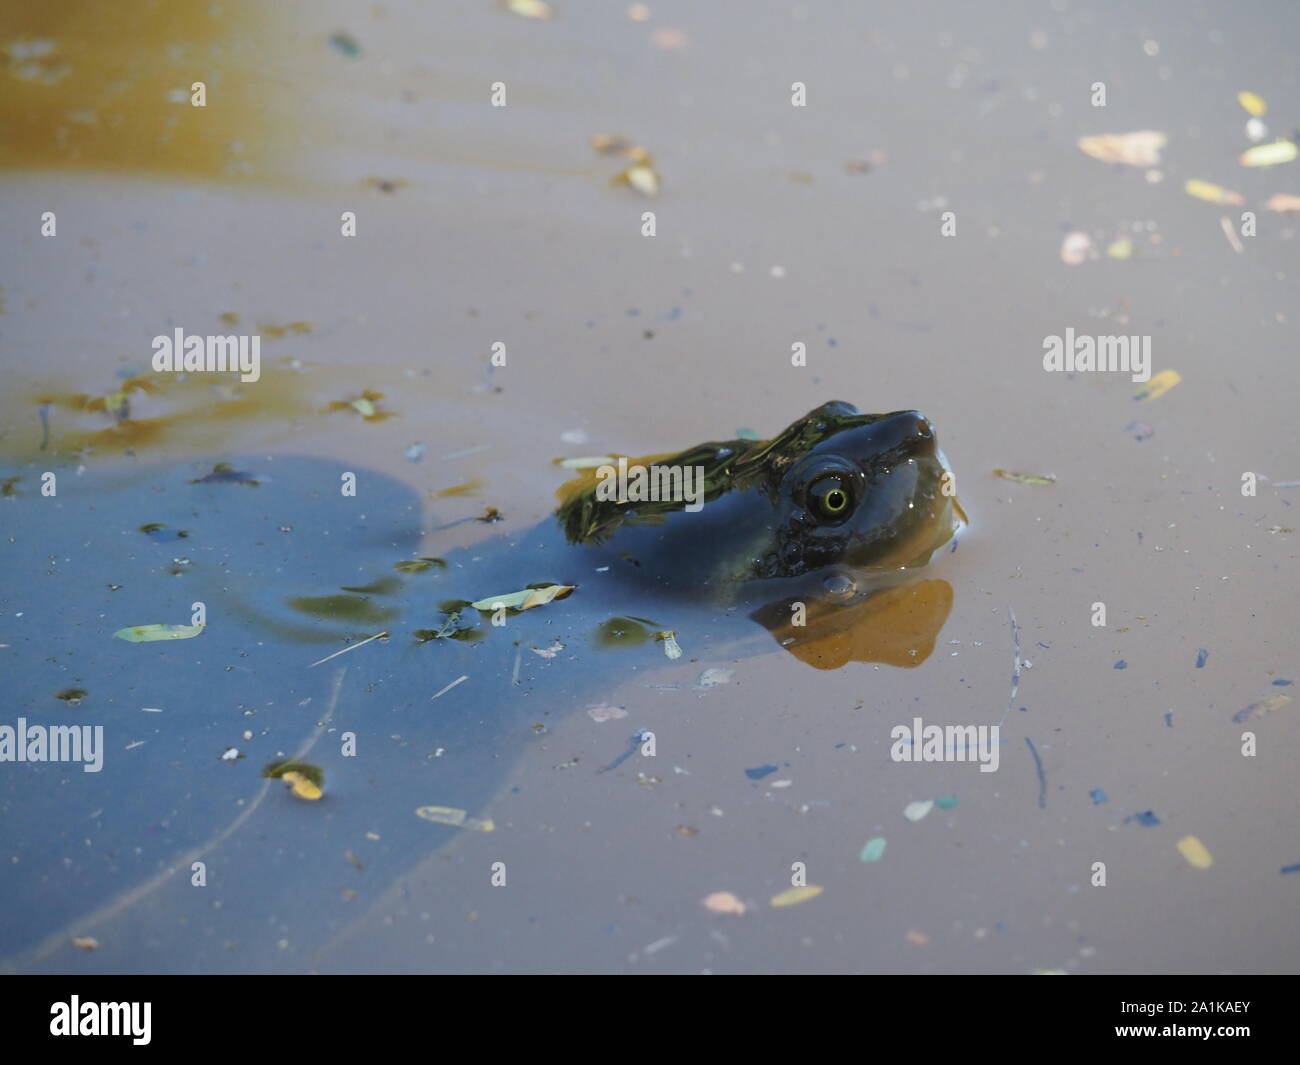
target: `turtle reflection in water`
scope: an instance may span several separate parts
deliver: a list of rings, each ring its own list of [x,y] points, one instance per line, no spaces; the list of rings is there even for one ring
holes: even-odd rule
[[[778,645],[823,670],[854,660],[913,666],[926,659],[951,606],[951,586],[939,579],[906,582],[963,524],[946,463],[928,420],[913,411],[868,416],[843,403],[827,403],[767,441],[732,440],[639,462],[699,472],[694,499],[613,499],[590,469],[565,488],[557,519],[428,562],[420,501],[408,487],[380,474],[360,472],[357,498],[340,495],[341,465],[313,458],[231,462],[258,475],[236,484],[202,478],[193,464],[117,473],[91,469],[52,500],[29,496],[9,502],[7,568],[14,581],[0,605],[26,614],[14,643],[13,707],[49,716],[50,694],[75,682],[92,693],[79,713],[105,726],[107,754],[100,774],[61,764],[29,765],[0,777],[7,849],[22,858],[0,866],[7,918],[0,926],[0,952],[12,970],[255,972],[311,965],[318,952],[357,919],[359,906],[390,890],[419,859],[467,827],[491,828],[490,806],[535,723],[610,694],[617,683],[599,649],[630,631],[675,632],[694,660],[727,661]],[[204,602],[208,625],[196,639],[133,646],[107,637],[123,625],[189,620],[194,602]],[[324,798],[296,802],[259,774],[266,763],[287,760],[324,768]],[[552,583],[574,587],[573,595],[530,610],[477,610],[494,596]],[[138,534],[146,522],[188,530],[182,549]],[[308,669],[309,663],[382,631],[388,638]],[[94,934],[100,949],[72,956],[71,938]]]

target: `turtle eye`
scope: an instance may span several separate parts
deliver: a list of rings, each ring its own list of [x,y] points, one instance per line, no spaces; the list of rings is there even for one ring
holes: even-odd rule
[[[840,521],[849,513],[851,501],[851,491],[845,480],[838,476],[831,475],[820,478],[808,489],[808,500],[815,513],[820,517],[828,521]]]

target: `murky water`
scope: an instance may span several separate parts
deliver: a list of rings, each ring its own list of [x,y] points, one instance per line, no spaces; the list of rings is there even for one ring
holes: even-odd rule
[[[1062,4],[899,6],[652,3],[643,23],[616,4],[565,3],[544,23],[476,2],[432,5],[169,5],[173,13],[17,3],[0,14],[5,60],[0,436],[2,466],[0,635],[11,696],[3,723],[103,725],[104,768],[0,763],[0,954],[19,971],[1293,971],[1297,966],[1297,753],[1295,602],[1295,216],[1264,206],[1277,194],[1300,195],[1300,163],[1245,168],[1245,89],[1267,100],[1267,140],[1295,132],[1297,13],[1282,5]],[[541,582],[529,537],[570,475],[553,457],[661,453],[751,430],[764,437],[830,398],[873,411],[921,408],[936,425],[973,525],[926,570],[942,627],[925,662],[813,668],[744,617],[679,608],[645,595],[583,607],[590,585],[473,645],[410,637],[446,621],[439,605],[477,571]],[[1043,340],[1067,331],[1150,336],[1154,372],[1177,370],[1182,383],[1152,400],[1124,373],[1044,373]],[[262,380],[154,380],[150,341],[174,330],[262,335]],[[891,760],[891,729],[913,722],[1002,726],[999,767]],[[1107,164],[1079,151],[1078,137],[1138,130],[1167,134],[1158,165]],[[593,152],[590,137],[616,133],[649,150],[663,183],[654,199],[609,182],[630,160]],[[678,632],[680,659],[654,638],[600,650],[591,624],[618,614]],[[140,645],[111,638],[126,625],[190,622],[195,600],[212,613],[201,637]],[[260,772],[287,757],[325,769],[325,798],[303,802]],[[781,907],[797,862],[821,895]],[[1093,255],[1067,266],[1060,252],[1067,233],[1086,233]],[[1240,205],[1188,196],[1189,179],[1238,193]],[[195,483],[222,461],[261,483]],[[394,569],[417,558],[459,559],[460,571]],[[747,912],[712,914],[701,901],[730,891]],[[460,828],[415,813],[433,806],[465,812]],[[992,476],[996,468],[1056,478],[1028,485]],[[387,627],[395,635],[312,664]],[[206,108],[188,106],[193,82],[206,82]],[[942,797],[917,821],[903,810]],[[631,740],[653,731],[653,758]]]

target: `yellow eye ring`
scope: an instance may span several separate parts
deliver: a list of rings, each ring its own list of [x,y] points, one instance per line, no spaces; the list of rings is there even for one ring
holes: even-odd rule
[[[828,476],[821,479],[813,485],[809,492],[809,498],[815,511],[822,517],[828,519],[839,519],[846,515],[850,507],[851,495],[849,490],[838,476]]]

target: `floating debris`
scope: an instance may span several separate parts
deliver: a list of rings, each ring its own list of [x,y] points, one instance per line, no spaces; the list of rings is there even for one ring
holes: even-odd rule
[[[361,53],[361,45],[348,33],[340,31],[330,35],[329,44],[340,54],[348,58],[358,58]]]
[[[665,656],[671,660],[674,660],[681,657],[683,652],[676,640],[674,630],[665,630],[655,634],[655,638],[663,643]]]
[[[350,652],[375,640],[388,636],[389,632],[385,631],[373,635],[356,643],[343,648],[310,664],[309,668],[313,668],[342,654]]]
[[[404,179],[399,178],[393,179],[371,177],[366,179],[365,186],[376,188],[385,195],[391,195],[400,188],[407,187],[412,183]]]
[[[552,659],[565,649],[565,645],[556,638],[550,646],[544,649],[534,648],[529,648],[533,653],[545,659]]]
[[[746,911],[746,906],[737,896],[730,892],[723,891],[712,893],[702,900],[702,905],[712,913],[724,915],[743,916]]]
[[[1045,799],[1047,786],[1045,771],[1040,757],[1035,745],[1029,737],[1025,737],[1026,743],[1033,757],[1039,784],[1038,807],[1045,810],[1046,803]]]
[[[246,472],[235,470],[231,463],[224,462],[217,462],[213,467],[211,471],[203,476],[189,481],[190,484],[201,484],[220,483],[240,484],[252,486],[259,486],[260,482],[252,475]]]
[[[657,196],[661,186],[661,176],[651,163],[647,154],[643,161],[635,163],[611,178],[611,184],[626,184],[649,199]]]
[[[866,863],[875,862],[881,859],[885,853],[887,842],[884,837],[873,837],[863,847],[859,856],[860,861]]]
[[[479,819],[468,816],[467,812],[461,809],[442,806],[423,806],[416,809],[416,815],[428,821],[477,831],[490,832],[495,831],[495,823],[490,819]]]
[[[757,781],[777,771],[779,767],[773,763],[743,770],[749,779]]]
[[[446,685],[431,697],[431,701],[435,700],[468,679],[468,675],[461,675],[460,677]]]
[[[1231,220],[1226,216],[1220,216],[1220,225],[1223,232],[1230,245],[1238,255],[1244,253],[1244,247]]]
[[[67,688],[54,693],[54,698],[67,702],[72,706],[80,705],[81,701],[89,695],[88,690],[77,688]]]
[[[1029,485],[1050,485],[1056,483],[1056,478],[1054,474],[1043,475],[1015,472],[1000,468],[992,470],[993,475],[1014,482]]]
[[[922,801],[913,801],[906,806],[903,811],[903,816],[910,821],[914,823],[919,821],[926,817],[933,808],[935,804],[934,800],[926,800]]]
[[[1252,704],[1233,714],[1232,719],[1236,724],[1261,717],[1280,709],[1292,702],[1292,697],[1282,694],[1277,694]]]
[[[1248,91],[1242,91],[1237,94],[1237,101],[1249,115],[1256,118],[1263,117],[1267,112],[1267,105],[1265,100],[1255,93]]]
[[[1267,144],[1261,144],[1248,149],[1239,156],[1239,164],[1248,167],[1264,167],[1277,165],[1295,160],[1300,153],[1300,147],[1292,140],[1280,140]]]
[[[1177,849],[1193,867],[1200,869],[1208,868],[1213,864],[1213,859],[1210,853],[1204,845],[1197,837],[1189,835],[1177,841]]]
[[[1300,195],[1286,194],[1275,194],[1264,204],[1267,209],[1277,212],[1287,212],[1300,211]]]
[[[1122,134],[1100,135],[1079,138],[1077,145],[1084,153],[1103,162],[1123,164],[1138,167],[1151,167],[1159,165],[1161,161],[1160,151],[1167,145],[1167,136],[1160,131],[1141,130]]]
[[[71,944],[75,947],[82,950],[91,951],[98,949],[100,945],[99,941],[92,937],[87,936],[85,937],[71,937]]]
[[[703,671],[694,686],[696,690],[702,690],[729,683],[733,675],[734,671],[730,669],[714,667]]]
[[[946,810],[955,808],[958,804],[958,798],[954,795],[937,796],[934,803],[938,808]]]
[[[618,456],[605,456],[592,456],[552,460],[554,464],[566,469],[576,470],[596,468],[603,466],[617,464]]]
[[[362,392],[360,396],[340,401],[332,401],[326,408],[327,412],[345,411],[350,410],[361,415],[365,421],[381,421],[395,416],[393,412],[380,409],[377,402],[384,399],[384,394],[368,389]]]
[[[508,11],[522,17],[537,20],[551,20],[554,16],[554,9],[544,0],[505,0],[505,6]]]
[[[1241,206],[1245,200],[1239,193],[1208,182],[1196,179],[1189,179],[1184,186],[1185,192],[1189,195],[1207,202],[1223,205]]]
[[[1142,827],[1155,827],[1161,824],[1160,819],[1150,810],[1146,810],[1129,816],[1124,819],[1124,824],[1135,821]]]
[[[1108,797],[1102,789],[1093,789],[1088,793],[1094,805],[1102,804],[1108,801]]]
[[[557,599],[564,599],[577,587],[552,584],[526,588],[522,590],[502,595],[486,597],[471,603],[471,608],[483,611],[491,611],[501,608],[522,611],[545,605]]]
[[[912,929],[905,934],[905,938],[907,942],[917,946],[925,946],[929,944],[930,938],[927,934],[918,930]]]
[[[1128,665],[1126,660],[1120,659],[1114,663],[1113,668],[1116,670],[1122,670],[1126,669]]]
[[[587,707],[586,712],[593,721],[599,723],[628,717],[627,711],[622,707],[603,704]]]
[[[1134,439],[1139,442],[1149,439],[1154,435],[1154,428],[1147,423],[1140,421],[1135,421],[1126,426],[1125,431],[1133,433]]]
[[[271,339],[280,339],[288,335],[307,335],[311,333],[313,328],[312,323],[305,321],[292,321],[283,325],[269,324],[262,324],[257,327],[259,334]]]
[[[1119,260],[1127,260],[1131,258],[1134,250],[1134,246],[1132,240],[1127,237],[1123,237],[1108,245],[1106,249],[1106,255],[1111,258]]]
[[[1182,381],[1181,375],[1177,371],[1171,370],[1165,370],[1155,375],[1138,390],[1134,397],[1135,401],[1152,401],[1162,396]]]
[[[793,887],[779,893],[771,898],[770,903],[771,907],[780,908],[796,905],[817,897],[825,890],[820,886],[810,885],[798,887]]]
[[[319,800],[323,794],[324,773],[319,767],[312,764],[289,761],[272,762],[261,771],[264,778],[279,779],[290,785],[290,789],[296,797],[310,801]]]
[[[1298,872],[1300,872],[1300,863],[1282,867],[1280,870],[1280,874],[1288,874]]]
[[[447,569],[447,564],[445,560],[435,557],[423,557],[413,560],[403,560],[394,564],[394,569],[399,572],[412,574],[423,573],[432,568]]]
[[[160,624],[162,623],[127,627],[114,632],[112,637],[135,643],[194,638],[204,630],[205,625]]]
[[[1093,242],[1089,235],[1080,231],[1074,231],[1067,234],[1063,239],[1060,251],[1061,260],[1067,265],[1080,265],[1088,259],[1093,251]]]
[[[607,156],[618,155],[630,156],[638,147],[622,135],[616,133],[593,135],[590,139],[591,146],[598,154]]]
[[[1196,656],[1195,664],[1195,668],[1199,669],[1203,668],[1208,660],[1209,652],[1207,649],[1199,649]]]

